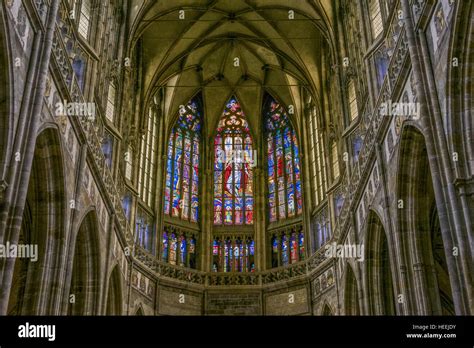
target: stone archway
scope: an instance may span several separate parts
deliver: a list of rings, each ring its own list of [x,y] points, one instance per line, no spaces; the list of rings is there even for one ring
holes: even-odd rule
[[[344,295],[344,306],[346,315],[359,315],[361,314],[359,301],[357,280],[351,266],[347,263],[346,268],[345,282]]]
[[[122,311],[123,301],[122,294],[121,275],[119,270],[119,266],[115,266],[110,276],[108,288],[107,297],[106,315],[122,315],[123,309]]]
[[[323,305],[323,309],[321,315],[324,316],[332,316],[333,314],[332,310],[328,303],[326,303]]]
[[[444,244],[442,238],[438,214],[435,203],[434,202],[429,214],[430,218],[429,223],[430,225],[431,251],[433,258],[434,266],[434,270],[439,291],[439,297],[441,309],[441,315],[455,315],[455,311],[453,301],[452,294],[445,251],[444,250]]]
[[[398,226],[400,232],[403,257],[407,266],[408,280],[408,295],[415,313],[411,314],[430,315],[454,314],[454,306],[447,262],[437,209],[431,173],[424,136],[420,131],[411,126],[405,126],[401,138],[397,196],[399,201],[403,205],[403,209],[399,209]]]
[[[143,316],[145,315],[142,307],[140,306],[136,311],[135,315],[138,316]]]
[[[74,251],[71,282],[68,300],[69,300],[68,311],[68,315],[98,315],[100,311],[99,309],[100,293],[100,256],[98,222],[95,211],[90,211],[84,218],[80,226],[76,239]]]
[[[55,304],[58,300],[62,286],[60,279],[60,269],[61,257],[65,239],[65,232],[66,200],[61,145],[58,131],[51,127],[38,134],[23,215],[18,245],[31,246],[33,254],[36,247],[36,261],[32,258],[16,258],[7,312],[9,314],[37,315],[56,314]]]
[[[367,292],[369,308],[369,314],[374,315],[396,315],[396,303],[391,267],[391,261],[389,250],[387,236],[382,222],[379,217],[374,211],[370,211],[368,218],[368,226],[366,234],[366,259],[367,281]]]

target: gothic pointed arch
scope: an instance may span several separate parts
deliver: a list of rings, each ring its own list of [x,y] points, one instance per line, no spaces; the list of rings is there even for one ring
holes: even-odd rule
[[[330,316],[334,315],[333,311],[329,303],[325,302],[322,309],[321,315],[324,316]]]
[[[264,98],[263,111],[263,119],[265,131],[265,138],[267,146],[267,165],[268,187],[268,201],[269,223],[294,217],[301,214],[303,210],[303,204],[301,180],[301,170],[298,140],[296,132],[292,125],[289,117],[285,108],[274,98],[270,94],[266,94]]]
[[[135,313],[136,316],[144,316],[145,314],[142,306],[141,303]]]
[[[64,247],[65,235],[66,201],[63,156],[59,132],[54,128],[47,128],[37,136],[33,163],[28,185],[27,195],[24,208],[19,240],[20,244],[37,246],[35,254],[36,262],[30,262],[31,258],[16,258],[8,308],[8,314],[56,314],[54,304],[59,298],[59,292],[62,287],[60,256]]]
[[[76,236],[74,247],[72,267],[68,298],[68,315],[98,315],[100,311],[100,276],[101,272],[100,267],[99,226],[97,215],[94,210],[90,210],[83,218]],[[73,295],[73,301],[70,300]]]
[[[449,269],[446,256],[446,248],[441,231],[432,178],[424,135],[417,128],[407,125],[402,130],[401,138],[398,181],[397,186],[399,198],[408,209],[401,209],[398,218],[399,227],[404,248],[403,254],[406,259],[407,269],[410,279],[409,285],[411,298],[416,314],[433,315],[440,315],[455,314],[450,277]],[[418,161],[413,161],[414,157]]]
[[[113,269],[110,275],[109,279],[107,297],[106,315],[121,315],[123,311],[122,308],[124,301],[122,296],[123,296],[121,276],[120,270],[117,264]]]
[[[161,247],[160,254],[161,260],[170,264],[193,268],[197,268],[197,246],[200,217],[200,167],[202,151],[203,107],[202,94],[198,93],[188,101],[186,105],[181,105],[178,111],[178,115],[169,135],[166,150],[166,164],[163,212],[165,221],[161,235],[160,243]],[[184,226],[180,221],[186,222]]]
[[[367,292],[370,315],[397,315],[396,302],[391,264],[393,262],[390,256],[388,242],[384,226],[378,215],[372,210],[370,210],[367,222],[367,227],[365,239],[366,251],[366,262]]]
[[[227,103],[218,124],[214,141],[214,225],[252,225],[254,220],[254,205],[253,172],[252,164],[253,158],[253,142],[246,117],[237,98],[233,95]]]
[[[359,300],[359,290],[358,283],[351,265],[346,263],[345,285],[344,290],[344,301],[345,315],[360,315],[361,313],[360,305]]]
[[[254,193],[254,165],[256,158],[254,151],[254,143],[247,118],[237,97],[233,94],[225,105],[216,129],[213,141],[213,222],[214,226],[211,249],[212,257],[211,271],[216,272],[254,272],[256,268],[255,255],[255,244],[253,231],[255,198]]]
[[[178,118],[170,133],[167,149],[166,166],[166,174],[164,196],[164,214],[173,217],[192,222],[197,224],[199,217],[199,165],[201,141],[201,134],[203,119],[203,113],[202,96],[199,94],[194,97],[185,105],[181,105]]]

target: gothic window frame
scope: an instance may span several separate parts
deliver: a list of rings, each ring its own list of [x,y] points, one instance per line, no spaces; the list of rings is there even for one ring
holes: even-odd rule
[[[89,41],[91,37],[92,26],[93,14],[93,0],[81,0],[81,1],[78,7],[78,15],[77,30],[79,34],[84,40]],[[76,1],[75,5],[78,5]]]
[[[178,219],[195,223],[199,223],[200,201],[200,192],[199,188],[201,164],[200,158],[202,150],[203,139],[202,134],[204,115],[203,117],[204,110],[202,98],[200,94],[196,94],[185,105],[181,105],[178,112],[178,117],[174,123],[167,138],[166,147],[166,157],[164,176],[165,180],[163,190],[163,209],[164,215],[173,219]],[[178,200],[178,207],[173,206],[176,197]],[[187,206],[183,192],[187,194]],[[188,179],[184,176],[187,167]],[[187,144],[189,144],[188,151],[186,151]],[[174,181],[177,177],[177,183]],[[175,187],[176,183],[179,187]]]
[[[212,259],[211,272],[222,272],[226,273],[235,272],[240,273],[245,272],[249,272],[251,273],[256,271],[255,264],[256,255],[255,254],[255,241],[253,237],[249,235],[234,235],[221,234],[213,236],[211,250]]]
[[[117,93],[117,89],[115,84],[112,80],[108,85],[106,99],[105,117],[107,121],[113,124],[114,124],[115,120],[115,115],[116,111],[115,109],[116,105]]]
[[[90,57],[88,53],[79,45],[75,49],[75,55],[71,63],[73,68],[75,79],[82,92],[84,93],[85,89],[88,71],[88,65]]]
[[[363,147],[363,140],[364,142],[363,132],[361,132],[360,128],[356,128],[350,135],[349,137],[351,153],[352,160],[353,166],[357,163],[360,156],[360,153]],[[357,150],[357,146],[361,146],[358,149],[358,153]]]
[[[127,150],[124,157],[124,164],[125,162],[124,169],[124,175],[125,179],[131,182],[133,178],[133,161],[134,151],[132,146],[128,144],[127,149]]]
[[[126,189],[122,197],[121,202],[122,207],[124,211],[124,214],[128,222],[129,221],[130,222],[132,215],[133,203],[134,199],[132,193],[129,189]]]
[[[326,160],[324,153],[324,139],[323,134],[318,124],[318,114],[316,107],[313,107],[309,113],[307,121],[309,132],[310,161],[311,162],[310,167],[312,179],[314,206],[317,207],[325,200],[327,187]]]
[[[297,132],[288,114],[284,105],[278,99],[267,93],[263,101],[262,113],[264,125],[264,143],[267,144],[265,152],[266,162],[266,176],[268,180],[266,196],[269,223],[298,218],[303,213],[303,206],[302,169],[300,155],[300,145]],[[291,194],[290,188],[292,188],[294,210],[290,214],[290,209],[289,198]],[[279,127],[273,122],[280,122]],[[290,159],[291,166],[288,166],[288,159]],[[277,108],[282,116],[278,116]],[[271,179],[273,175],[273,186]],[[290,176],[292,182],[289,183]],[[299,171],[299,177],[296,175]],[[271,157],[272,162],[269,161]],[[281,171],[279,168],[283,167]]]
[[[331,169],[331,171],[333,182],[337,181],[340,178],[341,174],[338,143],[335,139],[332,139],[330,146]]]
[[[357,96],[356,83],[356,79],[354,78],[350,78],[347,84],[347,102],[349,115],[348,122],[350,124],[356,121],[359,117],[359,102]]]
[[[112,132],[105,128],[104,132],[101,145],[103,154],[104,154],[105,160],[105,165],[112,169],[113,168],[114,156],[114,149],[117,142]]]
[[[375,86],[377,91],[380,91],[388,74],[388,70],[390,63],[390,57],[388,53],[389,50],[393,50],[393,48],[389,48],[385,42],[381,42],[371,57],[371,61],[374,67],[375,80],[376,80]]]
[[[377,39],[382,35],[384,31],[384,27],[382,11],[382,7],[379,0],[368,0],[368,11],[370,26],[370,30],[373,41]]]
[[[138,206],[136,211],[135,222],[135,243],[141,248],[152,254],[156,254],[156,226],[154,216],[148,211],[144,207]]]
[[[313,224],[312,228],[314,236],[313,237],[313,252],[315,252],[323,247],[327,242],[331,240],[332,236],[331,220],[330,217],[329,210],[327,205],[323,206],[314,216],[312,220],[312,224]]]
[[[213,189],[213,226],[253,226],[254,222],[255,201],[254,180],[254,173],[251,162],[254,148],[254,142],[246,115],[236,94],[232,94],[226,103],[222,113],[221,114],[213,140],[213,176],[214,180]],[[240,179],[240,186],[244,186],[241,195],[236,195],[236,173],[241,170]],[[227,202],[231,202],[231,222],[226,216],[227,207],[229,206]],[[238,151],[241,151],[243,158],[239,156],[241,161],[236,164],[234,160]],[[240,222],[236,221],[237,211],[240,211]],[[240,209],[236,209],[239,198],[241,200]],[[231,185],[232,190],[226,190],[227,183]],[[247,183],[241,179],[247,175]],[[229,168],[228,159],[230,162],[230,175],[228,175]],[[233,111],[233,103],[238,105]],[[236,138],[240,140],[236,144]],[[225,180],[226,174],[228,182]]]
[[[270,251],[270,267],[273,268],[285,266],[285,267],[298,262],[304,261],[306,257],[305,244],[305,237],[303,229],[303,224],[299,223],[280,229],[273,230],[269,233]]]
[[[156,184],[156,172],[157,150],[158,117],[156,112],[151,105],[147,109],[145,133],[140,138],[140,157],[139,166],[138,189],[139,197],[145,205],[152,209],[154,206],[154,201],[155,195],[152,194]]]
[[[197,268],[197,231],[192,231],[176,227],[170,224],[165,224],[162,231],[160,245],[161,245],[160,258],[161,261],[175,266],[184,267],[195,269]]]

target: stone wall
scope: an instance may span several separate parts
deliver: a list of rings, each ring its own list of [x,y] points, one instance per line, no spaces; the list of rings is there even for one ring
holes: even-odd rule
[[[207,292],[206,315],[262,315],[262,311],[261,294],[257,292],[216,293],[212,292]]]
[[[170,288],[166,287],[159,287],[158,304],[158,314],[163,315],[202,315],[202,295],[188,290]]]
[[[281,292],[274,294],[270,294],[266,295],[265,300],[265,309],[266,315],[298,315],[307,314],[310,312],[310,308],[308,298],[308,292],[306,288],[301,288],[297,289]]]

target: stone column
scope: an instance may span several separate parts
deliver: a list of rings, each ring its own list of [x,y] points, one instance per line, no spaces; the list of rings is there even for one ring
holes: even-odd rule
[[[307,128],[309,117],[313,117],[312,112],[314,106],[308,103],[306,109],[305,107],[303,118],[304,125],[302,129],[300,144],[301,144],[300,151],[300,172],[304,175],[300,178],[302,185],[303,205],[303,229],[305,249],[305,257],[308,258],[313,251],[311,247],[315,244],[313,240],[315,237],[312,232],[311,227],[311,221],[313,209],[316,208],[316,202],[313,202],[313,193],[312,189],[317,190],[317,187],[312,187],[311,183],[312,177],[310,168],[312,159],[310,149],[311,140],[310,137],[310,133]],[[316,191],[316,197],[318,194]]]
[[[211,248],[213,229],[213,197],[211,193],[213,192],[213,175],[212,170],[206,167],[210,157],[213,159],[213,156],[204,156],[206,160],[201,162],[201,167],[203,168],[201,176],[202,184],[200,199],[201,210],[200,215],[202,220],[201,223],[201,230],[199,242],[200,244],[199,248],[201,252],[200,258],[201,270],[208,272],[212,271],[212,252]],[[208,154],[204,150],[202,154]]]
[[[155,206],[154,211],[156,218],[156,227],[154,244],[155,246],[155,254],[158,258],[160,255],[162,238],[161,237],[164,228],[163,219],[164,216],[163,209],[164,184],[167,160],[166,149],[167,140],[166,135],[166,128],[163,115],[160,109],[160,105],[158,104],[153,108],[154,116],[158,118],[158,122],[157,149],[156,158],[157,158],[155,171],[156,177],[155,183],[156,183],[154,192],[155,196]]]
[[[431,87],[424,85],[425,78],[422,64],[426,64],[426,57],[420,56],[420,46],[417,42],[412,19],[411,10],[408,0],[401,0],[402,9],[405,20],[405,30],[412,67],[415,78],[415,86],[419,99],[421,112],[420,122],[425,136],[426,146],[428,154],[440,224],[446,255],[456,314],[461,315],[470,314],[467,291],[472,291],[472,284],[469,279],[473,276],[468,272],[469,252],[466,245],[456,237],[463,229],[457,216],[460,209],[451,178],[451,164],[448,159],[442,126],[439,122],[440,117],[439,113],[431,109],[428,100],[429,96],[424,92]],[[460,262],[452,253],[453,247],[458,247],[460,251]],[[425,56],[429,53],[423,50],[421,54]],[[450,216],[454,220],[451,227]],[[443,177],[444,170],[447,177]]]
[[[17,244],[21,228],[21,222],[28,189],[28,184],[32,166],[37,133],[40,123],[40,116],[44,101],[43,99],[46,87],[46,82],[49,71],[49,67],[52,50],[52,45],[57,13],[59,6],[59,0],[51,0],[44,34],[38,32],[37,34],[42,41],[36,41],[34,47],[35,51],[38,49],[37,45],[41,44],[42,48],[39,59],[38,70],[34,72],[30,70],[31,75],[28,79],[27,85],[30,81],[34,84],[31,94],[31,98],[26,99],[32,101],[31,113],[23,116],[31,122],[25,125],[24,133],[19,135],[15,140],[15,144],[14,149],[22,149],[21,154],[23,161],[15,162],[13,157],[13,165],[9,173],[9,177],[10,185],[7,190],[2,215],[2,225],[0,225],[0,235],[4,241],[9,241]],[[6,259],[0,262],[0,315],[5,315],[7,310],[15,262],[15,259]],[[29,80],[36,75],[36,81]],[[25,144],[18,143],[25,141]]]
[[[392,249],[395,254],[398,251],[403,250],[400,233],[400,229],[394,228],[396,224],[391,213],[389,192],[387,188],[388,183],[387,182],[386,168],[383,156],[382,144],[375,143],[375,147],[377,164],[380,180],[380,186],[383,199],[382,203],[383,209],[383,218],[386,222],[387,234],[393,247]],[[399,253],[393,258],[394,262],[391,262],[391,266],[394,278],[393,283],[395,287],[394,291],[396,295],[400,294],[404,295],[404,301],[398,308],[397,314],[401,315],[414,314],[411,304],[414,299],[409,297],[408,286],[406,276],[401,270],[406,270],[406,267],[403,256]],[[396,271],[398,267],[400,271]]]
[[[268,251],[266,226],[265,221],[267,220],[266,211],[266,206],[265,193],[267,184],[265,180],[265,173],[262,167],[263,160],[260,160],[257,168],[256,166],[254,169],[254,180],[255,184],[254,197],[254,231],[255,253],[254,257],[255,265],[255,269],[259,271],[265,270],[268,266],[267,261],[267,249]],[[265,152],[260,151],[260,155]],[[260,158],[264,157],[262,154]]]

